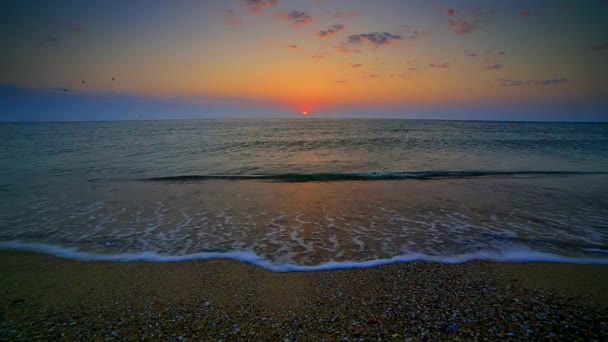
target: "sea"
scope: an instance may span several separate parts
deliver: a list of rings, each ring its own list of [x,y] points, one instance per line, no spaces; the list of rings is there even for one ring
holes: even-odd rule
[[[376,266],[390,263],[422,260],[449,263],[483,260],[499,262],[548,262],[608,264],[608,124],[364,119],[325,119],[304,117],[289,119],[247,119],[90,122],[0,123],[0,249],[34,251],[78,260],[166,262],[218,258],[242,260],[275,271],[307,271]]]

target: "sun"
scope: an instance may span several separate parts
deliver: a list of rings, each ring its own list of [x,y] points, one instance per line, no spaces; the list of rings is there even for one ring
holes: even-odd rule
[[[308,112],[306,111],[302,111],[301,114],[304,115],[308,115]]]

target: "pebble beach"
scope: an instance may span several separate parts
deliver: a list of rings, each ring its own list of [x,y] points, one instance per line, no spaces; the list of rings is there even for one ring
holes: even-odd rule
[[[479,261],[453,265],[427,262],[404,263],[364,269],[298,273],[275,273],[245,263],[222,259],[173,263],[145,263],[80,262],[34,253],[3,251],[0,256],[0,340],[161,340],[165,341],[236,340],[302,341],[369,340],[607,340],[608,333],[608,266],[529,263],[525,264],[492,263]]]

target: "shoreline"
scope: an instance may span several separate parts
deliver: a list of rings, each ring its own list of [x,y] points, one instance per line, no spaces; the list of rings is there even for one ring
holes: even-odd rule
[[[608,335],[608,266],[547,263],[501,263],[474,261],[458,264],[444,264],[425,261],[392,264],[367,268],[309,272],[272,272],[248,263],[223,259],[163,263],[141,262],[81,262],[32,252],[0,251],[0,340],[25,339],[103,339],[116,340],[140,338],[157,339],[293,340],[386,339],[468,339],[475,338],[498,339],[504,338],[605,339]]]

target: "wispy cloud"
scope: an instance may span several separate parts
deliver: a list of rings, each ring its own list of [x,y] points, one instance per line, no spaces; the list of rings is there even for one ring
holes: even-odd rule
[[[75,33],[81,33],[84,29],[79,25],[71,23],[68,23],[60,20],[54,19],[49,19],[48,22],[52,25],[61,29],[68,32]]]
[[[480,54],[476,51],[472,50],[466,50],[465,53],[466,56],[475,58],[476,57]]]
[[[225,10],[224,13],[225,21],[225,25],[233,28],[238,27],[242,25],[242,21],[237,17],[237,13],[235,11],[231,10]]]
[[[491,57],[487,57],[483,59],[483,65],[484,69],[489,70],[495,70],[500,69],[504,66],[500,63],[500,61],[495,58]]]
[[[317,33],[317,36],[322,37],[327,37],[338,33],[343,30],[344,30],[344,25],[340,24],[335,24],[337,25],[333,25],[329,28],[325,30],[323,30]]]
[[[451,21],[450,20],[450,25],[456,27],[453,32],[457,34],[467,34],[471,33],[480,28],[480,27],[465,20],[459,22]]]
[[[414,28],[409,25],[403,25],[404,29],[404,38],[410,40],[414,40],[422,37],[426,35],[426,33],[420,30]]]
[[[432,68],[436,68],[445,69],[449,68],[449,63],[431,63],[428,65]]]
[[[399,35],[394,34],[387,32],[371,32],[373,33],[368,33],[352,35],[348,37],[347,42],[351,44],[355,44],[368,43],[377,47],[377,46],[388,45],[403,38]]]
[[[284,48],[289,49],[297,49],[297,45],[293,44],[295,45],[290,45],[284,46]]]
[[[328,53],[322,53],[320,54],[311,55],[310,58],[311,59],[316,60],[323,59],[330,56],[332,54]]]
[[[49,35],[48,34],[45,38],[40,41],[39,41],[37,45],[41,47],[49,45],[55,45],[59,43],[59,41],[57,37]]]
[[[498,63],[494,63],[496,64],[486,64],[484,67],[484,69],[489,70],[494,70],[499,69],[503,67],[503,65]]]
[[[311,24],[312,22],[312,16],[307,12],[295,10],[294,10],[286,14],[284,13],[283,13],[279,15],[279,17],[285,20],[291,21],[295,26]]]
[[[604,43],[593,45],[591,48],[591,50],[596,51],[601,51],[608,50],[608,42],[604,42]]]
[[[349,65],[353,68],[363,67],[362,66],[362,64],[356,63],[350,63]]]
[[[333,16],[334,18],[343,19],[350,19],[354,17],[355,15],[355,13],[351,12],[336,12]]]
[[[505,78],[501,78],[496,80],[496,86],[502,87],[525,86],[542,86],[562,84],[568,82],[568,78],[559,78],[539,80],[517,80]]]
[[[244,5],[246,6],[251,13],[259,13],[263,10],[268,7],[276,7],[277,3],[277,0],[243,0]]]

